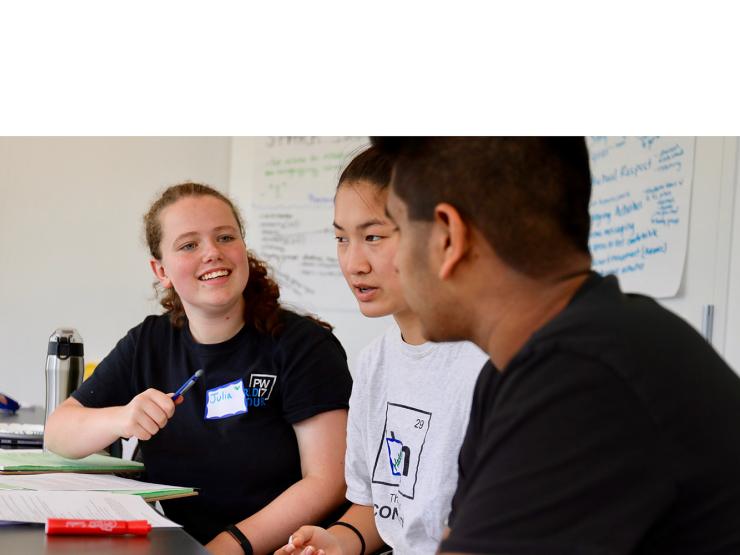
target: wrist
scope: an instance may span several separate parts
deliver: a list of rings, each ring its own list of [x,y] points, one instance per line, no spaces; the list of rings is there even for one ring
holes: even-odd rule
[[[253,555],[253,549],[251,543],[244,533],[235,525],[231,524],[226,527],[225,532],[228,535],[238,544],[245,555]]]
[[[102,413],[108,421],[107,428],[112,431],[116,438],[130,439],[134,434],[129,433],[128,427],[127,405],[104,408]]]
[[[343,553],[357,553],[360,555],[365,555],[366,547],[365,539],[359,529],[349,522],[343,521],[336,521],[328,526],[327,530],[334,528],[331,533],[340,541]],[[356,548],[353,550],[344,549],[345,543],[341,539],[340,534],[349,539]]]

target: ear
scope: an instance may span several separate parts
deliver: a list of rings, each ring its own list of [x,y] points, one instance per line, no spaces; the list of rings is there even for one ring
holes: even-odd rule
[[[465,256],[470,248],[469,233],[469,228],[456,208],[447,203],[440,203],[435,208],[435,226],[440,235],[438,239],[443,251],[442,262],[440,266],[438,275],[440,279],[444,280],[450,277],[460,262]]]
[[[150,258],[150,266],[155,276],[161,284],[163,288],[167,289],[172,287],[171,280],[168,278],[164,267],[160,261],[154,258]]]

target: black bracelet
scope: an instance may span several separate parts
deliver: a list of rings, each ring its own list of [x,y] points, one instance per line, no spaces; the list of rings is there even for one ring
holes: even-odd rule
[[[226,527],[225,531],[229,533],[239,544],[243,551],[245,555],[253,555],[253,549],[251,544],[248,538],[235,525],[231,524]]]
[[[361,549],[359,555],[365,555],[366,546],[365,541],[360,531],[353,525],[343,521],[337,521],[327,526],[327,529],[333,526],[343,526],[353,531],[357,536],[361,544]]]

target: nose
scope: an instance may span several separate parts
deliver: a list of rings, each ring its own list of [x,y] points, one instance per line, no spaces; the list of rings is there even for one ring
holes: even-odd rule
[[[220,246],[217,242],[209,239],[202,243],[203,247],[202,258],[203,262],[209,262],[215,260],[220,260],[222,257]]]
[[[355,275],[359,275],[369,273],[371,269],[371,267],[363,248],[362,244],[350,243],[348,246],[346,254],[346,264],[348,273]]]

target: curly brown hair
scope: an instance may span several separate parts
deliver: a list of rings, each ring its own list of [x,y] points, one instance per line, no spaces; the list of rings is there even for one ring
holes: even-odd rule
[[[258,331],[273,336],[278,336],[282,328],[280,315],[283,310],[279,301],[280,293],[278,284],[270,277],[266,263],[256,257],[251,251],[247,250],[249,277],[243,294],[245,301],[245,324],[250,325]],[[158,197],[144,216],[144,223],[146,240],[151,256],[161,261],[161,249],[162,231],[160,217],[162,210],[182,198],[194,196],[212,196],[228,204],[238,224],[240,233],[243,239],[245,232],[242,218],[233,202],[219,191],[207,185],[191,182],[185,182],[168,188]],[[179,328],[185,324],[186,316],[182,301],[173,287],[162,291],[157,282],[154,287],[161,296],[160,303],[170,318],[172,325]]]

